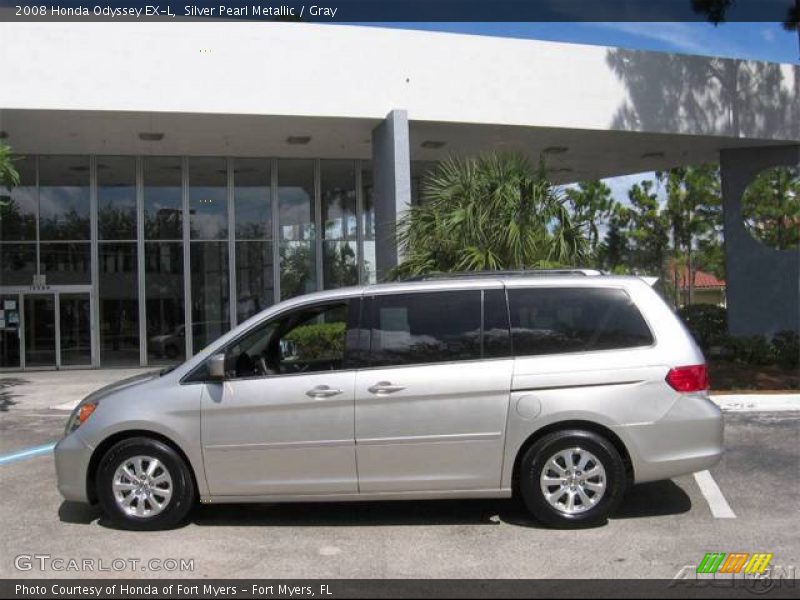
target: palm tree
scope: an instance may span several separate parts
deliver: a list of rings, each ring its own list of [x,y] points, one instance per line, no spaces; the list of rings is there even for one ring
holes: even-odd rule
[[[19,185],[19,175],[13,164],[14,160],[12,157],[11,148],[4,144],[0,143],[0,187],[5,187],[12,188]]]
[[[581,230],[584,224],[575,222],[570,213],[567,198],[547,180],[543,162],[536,170],[522,155],[490,153],[476,158],[451,158],[441,163],[424,177],[421,203],[411,208],[400,221],[398,237],[406,257],[393,273],[393,277],[405,277],[437,272],[534,268],[578,264],[586,258],[587,244]]]

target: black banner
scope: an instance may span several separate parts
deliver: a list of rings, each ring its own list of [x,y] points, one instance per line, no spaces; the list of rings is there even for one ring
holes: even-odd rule
[[[799,0],[461,0],[324,0],[318,4],[294,0],[281,0],[270,2],[255,0],[158,2],[158,0],[109,2],[42,0],[38,2],[6,0],[0,0],[0,21],[15,21],[99,20],[103,21],[126,20],[221,19],[276,20],[318,22],[415,22],[504,22],[681,21],[723,21],[798,22]]]
[[[258,599],[309,598],[322,599],[347,598],[615,598],[749,598],[757,597],[797,598],[799,588],[797,579],[753,578],[691,578],[671,580],[443,580],[268,580],[246,579],[239,580],[183,579],[158,580],[110,579],[0,580],[0,597],[19,599],[57,598],[68,599],[99,598],[119,599],[141,598],[164,599],[196,598],[211,599]]]

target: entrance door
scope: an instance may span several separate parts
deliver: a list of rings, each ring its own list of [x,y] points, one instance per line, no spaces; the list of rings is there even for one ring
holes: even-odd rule
[[[49,367],[53,368],[57,366],[56,319],[56,297],[54,293],[38,293],[23,295],[24,331],[25,350],[24,355],[26,367],[35,368]]]
[[[93,362],[91,295],[86,286],[71,286],[65,289],[31,290],[0,290],[0,370],[11,369],[41,369],[91,367]]]
[[[91,344],[91,313],[89,293],[58,293],[59,317],[60,366],[91,366],[92,361]]]

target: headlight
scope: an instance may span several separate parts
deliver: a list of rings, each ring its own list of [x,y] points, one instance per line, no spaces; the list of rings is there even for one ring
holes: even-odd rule
[[[65,435],[69,435],[80,427],[85,422],[86,422],[98,406],[98,401],[93,401],[79,404],[70,416],[66,426]]]

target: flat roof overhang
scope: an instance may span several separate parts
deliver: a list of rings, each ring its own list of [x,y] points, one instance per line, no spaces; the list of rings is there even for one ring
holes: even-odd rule
[[[369,160],[372,156],[371,131],[380,123],[381,119],[249,115],[37,110],[0,109],[0,131],[5,132],[5,140],[18,154],[178,155],[301,158],[348,158]],[[451,155],[472,156],[489,151],[521,152],[535,162],[543,155],[553,181],[563,183],[718,161],[722,149],[787,145],[783,141],[715,136],[460,123],[409,120],[411,161],[441,161]],[[147,141],[139,134],[163,134],[162,139]],[[291,138],[309,138],[305,144]]]

